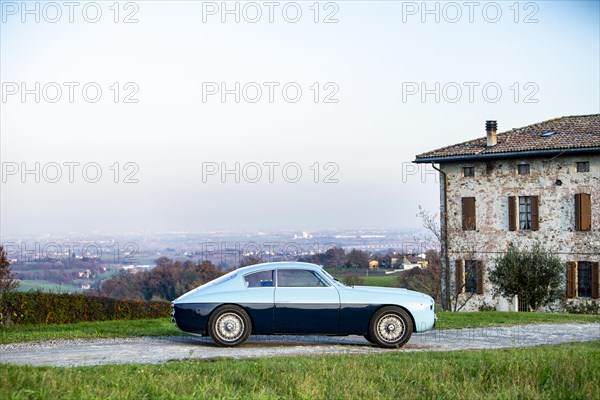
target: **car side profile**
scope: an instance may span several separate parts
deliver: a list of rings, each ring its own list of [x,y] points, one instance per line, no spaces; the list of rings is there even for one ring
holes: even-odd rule
[[[172,302],[173,319],[179,329],[190,334],[201,335],[210,335],[216,344],[222,346],[235,346],[245,343],[251,334],[260,335],[362,335],[370,342],[385,348],[399,347],[407,343],[413,332],[423,332],[433,329],[435,324],[434,301],[430,296],[417,292],[404,289],[358,286],[347,286],[339,282],[318,265],[298,262],[274,262],[255,265],[234,270],[183,295]]]

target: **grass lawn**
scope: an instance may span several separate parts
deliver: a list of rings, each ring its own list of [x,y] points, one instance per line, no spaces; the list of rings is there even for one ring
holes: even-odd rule
[[[398,275],[386,276],[368,276],[362,277],[364,280],[364,285],[367,286],[391,287],[392,288],[397,279]]]
[[[160,319],[121,321],[83,322],[74,324],[54,325],[37,325],[13,326],[9,328],[0,328],[0,344],[19,342],[58,339],[93,338],[154,336],[184,335],[181,331],[176,328],[169,318]],[[449,329],[472,328],[494,326],[505,326],[534,323],[600,323],[600,316],[573,314],[530,313],[498,312],[490,312],[456,313],[443,312],[438,314],[439,318],[436,329]]]
[[[19,342],[59,339],[92,338],[128,337],[151,336],[160,336],[183,335],[185,334],[175,327],[170,318],[162,318],[158,319],[118,321],[84,322],[71,324],[53,325],[33,325],[15,326],[8,328],[0,328],[0,344]]]
[[[553,313],[531,312],[524,313],[514,312],[484,311],[480,312],[460,312],[456,313],[450,312],[443,312],[437,313],[439,319],[435,329],[452,329],[473,328],[493,326],[506,326],[524,324],[551,323],[600,323],[600,315]]]
[[[244,398],[279,399],[287,398],[312,399],[446,398],[459,399],[503,398],[552,399],[597,399],[600,395],[600,342],[591,342],[519,349],[488,350],[440,353],[435,352],[249,359],[188,360],[156,365],[133,364],[69,368],[48,367],[2,366],[0,377],[0,398],[7,399],[198,399],[209,398],[232,399]]]

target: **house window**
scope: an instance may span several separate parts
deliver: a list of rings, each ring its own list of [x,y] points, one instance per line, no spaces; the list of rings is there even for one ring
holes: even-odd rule
[[[520,230],[539,230],[539,196],[510,196],[508,200],[509,210],[509,230],[513,231]]]
[[[461,199],[462,207],[462,230],[476,230],[476,216],[475,197],[464,197]]]
[[[592,283],[591,285],[592,277],[592,267],[590,262],[579,262],[577,266],[577,289],[578,297],[591,297],[591,293]]]
[[[532,212],[531,198],[530,196],[519,196],[519,229],[524,230],[530,230],[532,225],[531,210]]]
[[[518,174],[521,175],[529,175],[530,173],[530,164],[518,164],[517,169]]]
[[[587,161],[583,162],[577,162],[576,164],[577,168],[577,172],[589,172],[589,162]]]
[[[584,193],[580,193],[575,195],[575,229],[578,231],[590,231],[591,229],[592,210],[591,203],[591,195]]]
[[[484,294],[483,284],[484,286],[483,277],[484,273],[483,268],[483,262],[476,260],[456,260],[455,265],[455,281],[457,293],[461,293]]]
[[[477,280],[477,262],[474,260],[465,260],[465,289],[464,291],[468,293],[472,293],[476,292]]]
[[[578,297],[598,299],[599,295],[599,277],[598,262],[581,261],[577,262],[567,262],[567,298],[574,298]]]
[[[475,171],[474,167],[463,167],[463,176],[466,177],[474,177],[475,175]]]

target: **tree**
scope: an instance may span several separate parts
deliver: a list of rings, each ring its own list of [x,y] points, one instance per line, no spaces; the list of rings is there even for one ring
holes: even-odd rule
[[[432,248],[427,253],[428,268],[431,272],[428,282],[431,286],[432,297],[438,302],[441,302],[442,308],[446,310],[450,309],[451,304],[450,291],[450,284],[448,260],[446,256],[443,264],[440,250],[444,241],[444,233],[441,228],[439,222],[439,218],[437,214],[431,214],[420,206],[417,216],[421,219],[422,225],[430,234],[425,239]],[[454,303],[456,309],[458,298]]]
[[[348,256],[347,261],[347,266],[353,268],[368,268],[369,258],[368,254],[361,250],[352,249]]]
[[[435,278],[432,269],[413,268],[405,271],[402,271],[396,279],[395,286],[425,293],[433,297],[434,297]]]
[[[156,267],[148,271],[140,271],[136,273],[120,272],[104,282],[98,291],[90,291],[90,293],[115,298],[125,298],[135,300],[172,300],[184,293],[222,275],[210,261],[206,261],[196,264],[188,259],[183,263],[162,257],[156,260]]]
[[[14,275],[10,269],[10,264],[3,246],[0,245],[0,294],[4,293],[9,292],[18,288],[20,284],[18,280],[15,279]]]
[[[495,295],[500,294],[505,297],[510,298],[516,296],[527,305],[529,309],[535,310],[560,298],[562,293],[563,278],[565,274],[565,268],[562,262],[550,252],[545,249],[537,242],[530,251],[520,250],[511,245],[506,254],[496,260],[496,267],[491,272],[489,278],[495,288]]]
[[[249,266],[262,263],[262,259],[260,255],[247,255],[249,256],[244,256],[240,261],[239,268],[246,267],[244,266]]]
[[[345,264],[346,260],[346,254],[344,249],[340,247],[332,247],[325,252],[323,262],[324,266],[330,268],[337,268],[341,267]]]

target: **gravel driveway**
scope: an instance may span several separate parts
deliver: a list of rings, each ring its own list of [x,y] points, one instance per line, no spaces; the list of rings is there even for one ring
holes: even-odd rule
[[[190,336],[153,337],[81,340],[64,340],[0,345],[0,363],[58,366],[76,366],[124,363],[161,363],[171,360],[224,357],[243,358],[298,355],[344,354],[365,354],[416,351],[452,351],[472,349],[489,349],[523,347],[572,342],[580,342],[600,340],[600,324],[551,324],[452,330],[439,330],[413,335],[408,344],[401,349],[387,350],[375,347],[359,336],[337,337],[305,336],[252,336],[246,345],[236,348],[217,348],[210,339]]]

